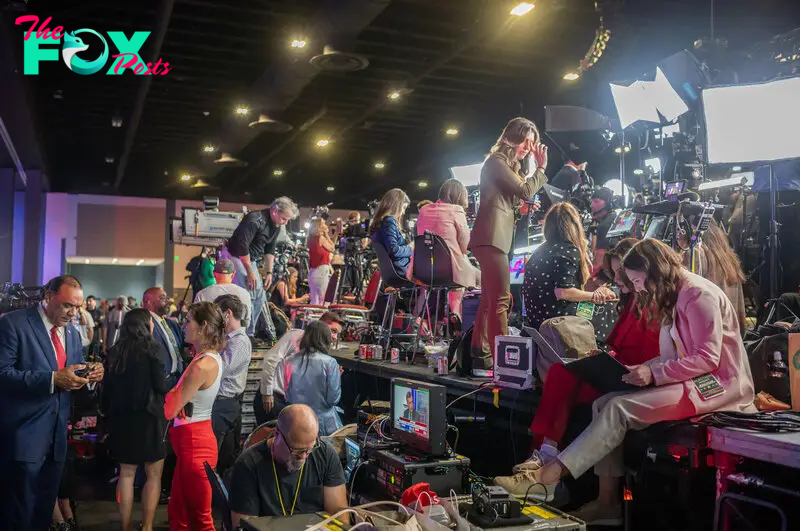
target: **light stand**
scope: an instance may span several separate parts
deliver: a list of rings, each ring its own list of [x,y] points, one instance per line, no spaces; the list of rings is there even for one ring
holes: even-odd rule
[[[742,190],[742,226],[740,232],[740,239],[738,252],[741,257],[742,265],[742,270],[747,272],[746,239],[749,227],[747,221],[747,205],[748,193],[747,178],[743,177],[741,182]]]
[[[769,281],[770,299],[775,300],[778,296],[778,235],[778,224],[776,220],[777,186],[773,165],[769,163],[769,177],[770,209],[769,246],[769,256],[770,262],[769,267],[770,283]]]
[[[627,207],[627,195],[625,175],[625,150],[626,146],[625,135],[625,130],[622,128],[621,139],[620,166],[620,179],[622,192],[623,202],[623,207]]]

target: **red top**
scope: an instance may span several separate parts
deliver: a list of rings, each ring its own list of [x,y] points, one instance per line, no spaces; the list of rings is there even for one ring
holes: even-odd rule
[[[630,296],[615,325],[607,340],[608,345],[616,354],[616,359],[625,365],[639,365],[659,355],[659,339],[660,329],[658,325],[649,322],[649,316],[643,314],[642,319],[637,319],[633,308],[635,297]]]
[[[320,242],[320,236],[313,236],[308,245],[309,253],[309,268],[314,269],[323,265],[330,265],[332,255],[333,254],[323,248]]]

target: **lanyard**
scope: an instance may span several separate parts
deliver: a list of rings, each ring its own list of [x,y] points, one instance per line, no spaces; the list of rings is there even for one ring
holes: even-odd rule
[[[271,451],[272,462],[274,475],[276,483],[276,487],[283,515],[283,516],[287,516],[287,515],[282,497],[280,485],[278,477],[274,457]],[[296,488],[293,502],[291,507],[291,511],[288,516],[292,516],[294,512],[297,499],[302,478],[305,463],[305,461],[301,467]]]

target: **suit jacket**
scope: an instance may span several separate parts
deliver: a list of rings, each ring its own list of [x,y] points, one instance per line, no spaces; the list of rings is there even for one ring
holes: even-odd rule
[[[69,392],[56,387],[50,392],[52,373],[58,370],[55,352],[37,306],[12,312],[0,318],[0,413],[0,448],[5,457],[16,461],[33,462],[43,460],[52,450],[55,461],[65,460],[67,446],[67,426],[70,414],[71,396]],[[66,365],[83,363],[80,332],[70,323],[65,328],[65,349],[67,357]]]
[[[659,341],[660,356],[648,362],[656,385],[679,384],[684,386],[686,394],[695,406],[698,414],[722,410],[753,411],[754,386],[746,352],[739,331],[739,326],[734,307],[723,291],[712,282],[688,271],[684,271],[682,284],[675,307],[675,318],[672,326],[662,326]],[[702,399],[691,378],[708,374],[715,376],[725,390],[723,394],[707,400]]]
[[[518,163],[509,161],[505,156],[499,153],[493,153],[486,160],[481,170],[480,185],[480,206],[471,234],[470,249],[480,246],[493,246],[507,253],[511,250],[515,228],[514,219],[514,211],[520,199],[530,200],[547,181],[544,171],[538,169],[529,178],[522,178],[517,174]]]
[[[153,335],[156,341],[161,346],[161,353],[164,364],[165,371],[165,375],[168,376],[173,372],[172,361],[169,348],[170,340],[164,333],[158,324],[154,322]],[[174,335],[178,345],[177,360],[177,374],[180,375],[183,370],[183,362],[181,354],[182,347],[184,343],[184,334],[179,324],[172,320],[165,318],[164,321]]]

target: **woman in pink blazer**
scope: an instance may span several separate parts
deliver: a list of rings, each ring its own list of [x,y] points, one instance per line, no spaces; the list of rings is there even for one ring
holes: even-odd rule
[[[530,479],[543,485],[530,490],[549,499],[561,477],[567,475],[580,476],[593,465],[600,480],[600,498],[586,505],[574,514],[591,525],[613,525],[622,521],[622,509],[618,479],[623,476],[621,446],[627,430],[640,430],[658,422],[676,420],[716,411],[753,411],[754,390],[746,353],[740,334],[736,311],[728,298],[717,285],[684,269],[679,256],[659,240],[647,239],[636,244],[623,259],[626,274],[635,289],[637,311],[649,307],[659,308],[653,317],[661,322],[659,347],[660,355],[641,365],[630,367],[623,380],[634,385],[648,388],[638,391],[606,395],[595,401],[593,421],[575,441],[559,455],[556,461],[530,473]]]
[[[438,201],[423,207],[420,211],[417,223],[417,234],[421,235],[428,231],[441,236],[448,246],[452,257],[453,273],[453,279],[457,284],[470,288],[479,286],[480,271],[471,264],[467,258],[467,249],[470,239],[470,231],[468,227],[465,211],[468,205],[466,187],[459,181],[455,179],[448,179],[440,188]],[[451,312],[461,315],[461,305],[463,297],[463,289],[449,291],[449,303]],[[409,279],[413,272],[413,257],[409,271]]]

